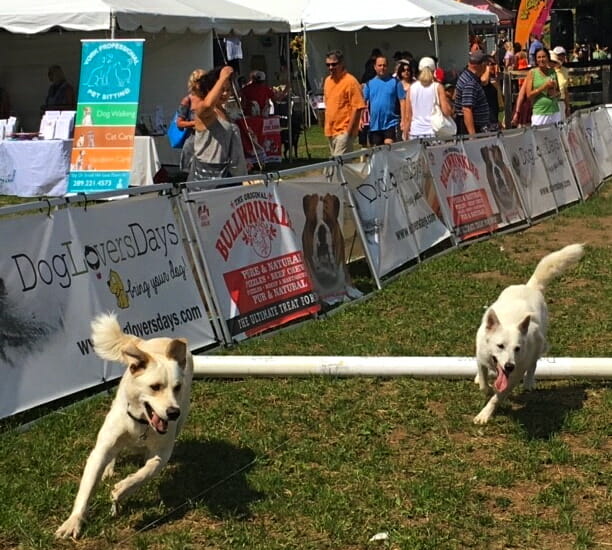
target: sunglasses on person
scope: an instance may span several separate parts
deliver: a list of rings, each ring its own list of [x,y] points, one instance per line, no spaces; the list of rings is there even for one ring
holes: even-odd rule
[[[326,65],[328,67],[335,67],[340,63],[338,62],[327,62]]]

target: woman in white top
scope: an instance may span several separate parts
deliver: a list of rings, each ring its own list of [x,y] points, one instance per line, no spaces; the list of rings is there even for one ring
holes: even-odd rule
[[[443,89],[442,85],[434,80],[435,62],[431,57],[424,57],[419,62],[419,73],[417,79],[410,87],[410,94],[406,99],[407,126],[410,138],[435,137],[431,124],[431,117],[436,97],[444,115],[452,117],[452,108]]]

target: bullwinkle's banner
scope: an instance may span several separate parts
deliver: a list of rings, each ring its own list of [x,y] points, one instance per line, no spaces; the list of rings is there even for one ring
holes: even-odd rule
[[[144,39],[127,40],[82,40],[81,72],[68,189],[69,193],[110,191],[128,188],[132,165],[135,128],[138,110]]]
[[[192,211],[197,239],[200,244],[220,310],[231,337],[239,340],[298,318],[318,312],[320,308],[305,262],[293,215],[281,202],[276,184],[235,187],[192,193],[188,204]]]

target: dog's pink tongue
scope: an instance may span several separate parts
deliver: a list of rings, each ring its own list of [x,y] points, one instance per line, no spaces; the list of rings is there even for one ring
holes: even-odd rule
[[[168,423],[166,420],[164,420],[154,413],[151,419],[151,423],[156,430],[156,431],[160,433],[164,433],[167,431]]]
[[[494,386],[497,392],[502,392],[507,389],[508,383],[508,379],[506,374],[502,369],[498,367],[497,371],[498,373],[497,377],[494,383]]]

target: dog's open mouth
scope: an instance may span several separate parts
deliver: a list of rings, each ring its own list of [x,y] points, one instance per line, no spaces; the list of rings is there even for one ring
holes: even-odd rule
[[[155,412],[148,402],[144,403],[147,418],[149,423],[158,433],[163,435],[167,432],[168,426],[168,421],[160,417]]]
[[[508,378],[511,373],[514,369],[514,366],[508,367],[502,367],[494,356],[493,361],[497,371],[497,375],[496,379],[494,383],[494,387],[497,392],[502,392],[506,390],[509,382]]]

